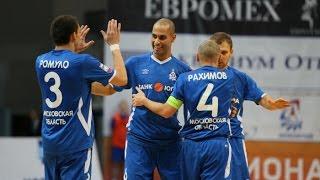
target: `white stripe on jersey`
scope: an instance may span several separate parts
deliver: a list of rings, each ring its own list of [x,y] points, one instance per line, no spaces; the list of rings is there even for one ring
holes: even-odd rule
[[[127,150],[128,142],[126,138],[125,145],[124,156],[124,160],[126,160]],[[123,180],[127,180],[127,168],[124,169]]]
[[[115,77],[117,72],[116,71],[114,68],[114,72],[112,76],[113,77],[109,77],[111,78],[108,80],[109,84],[111,80]]]
[[[133,119],[133,117],[135,110],[135,106],[134,108],[133,106],[132,111],[129,117],[128,122],[126,126],[129,130],[129,128],[130,124]]]
[[[229,129],[229,133],[230,131],[229,135],[232,136],[233,135],[231,125],[230,118],[227,118],[227,122]]]
[[[242,139],[242,143],[243,151],[245,156],[247,168],[248,166],[249,168],[248,163],[247,154],[246,147],[244,139]]]
[[[231,166],[232,151],[232,148],[229,142],[229,139],[227,138],[228,147],[229,151],[228,156],[227,165],[226,165],[224,178],[226,178],[230,176]]]
[[[241,134],[244,135],[244,129],[242,116],[240,116],[239,112],[237,115],[237,118],[240,122],[240,126],[242,130],[241,129]],[[241,110],[240,108],[238,112],[242,111]]]
[[[184,127],[185,126],[185,122],[184,118],[181,118],[177,117],[179,124],[181,127],[178,132],[179,135],[180,133]],[[188,109],[187,111],[187,117],[188,121],[190,117],[190,113]],[[184,109],[184,107],[183,108],[182,106],[185,106],[183,104],[182,105],[180,109]],[[182,114],[182,110],[181,111]]]
[[[90,174],[87,172],[89,172],[89,169],[92,161],[91,160],[92,155],[91,157],[92,153],[91,154],[92,148],[89,148],[87,154],[87,158],[85,162],[84,170],[84,174],[88,173],[88,174],[87,180],[90,180],[91,178]]]
[[[92,100],[90,100],[89,111],[88,120],[88,124],[86,121],[81,111],[82,105],[83,107],[83,103],[82,96],[79,101],[78,108],[77,116],[81,123],[88,136],[90,136],[92,117]]]

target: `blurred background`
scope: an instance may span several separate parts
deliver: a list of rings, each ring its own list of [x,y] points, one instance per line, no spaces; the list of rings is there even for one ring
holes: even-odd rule
[[[0,179],[44,179],[41,161],[41,142],[39,138],[41,118],[40,105],[40,92],[36,79],[34,64],[36,56],[54,48],[49,35],[50,22],[58,15],[69,14],[76,16],[82,24],[87,24],[91,29],[87,39],[95,41],[95,45],[84,53],[91,54],[112,67],[110,51],[105,46],[99,31],[105,29],[107,21],[111,18],[119,19],[122,24],[121,49],[124,57],[151,51],[150,41],[152,25],[158,18],[165,17],[172,19],[176,23],[177,38],[173,48],[173,55],[188,63],[191,67],[196,68],[195,53],[198,45],[216,31],[224,31],[232,35],[234,46],[234,55],[229,64],[250,75],[268,93],[275,97],[281,96],[290,100],[291,107],[281,111],[269,112],[252,103],[245,104],[243,122],[245,132],[251,179],[320,179],[320,123],[319,119],[320,95],[320,9],[319,0],[168,0],[67,0],[49,0],[45,1],[32,0],[28,1],[5,1],[1,3],[0,51],[2,55],[0,61]],[[122,139],[116,139],[112,136],[117,128],[123,134],[122,124],[117,123],[120,117],[125,122],[130,111],[130,90],[108,97],[94,97],[93,105],[96,130],[96,146],[94,154],[93,179],[120,179],[116,176],[121,174],[122,160],[113,156],[111,152],[114,146],[121,148]]]

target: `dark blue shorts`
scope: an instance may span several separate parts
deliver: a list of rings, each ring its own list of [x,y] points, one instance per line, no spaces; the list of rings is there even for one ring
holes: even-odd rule
[[[92,149],[91,148],[85,150],[65,155],[52,155],[44,153],[43,161],[45,166],[45,179],[48,180],[56,179],[63,180],[86,180],[91,179],[91,165]]]
[[[153,180],[153,175],[154,169],[157,168],[159,172],[161,179],[170,180],[177,180],[181,179],[181,174],[180,166],[181,162],[180,157],[181,146],[180,142],[175,143],[170,145],[161,146],[161,147],[157,146],[153,147],[149,145],[143,146],[145,145],[138,144],[129,140],[126,145],[125,156],[125,170],[124,179],[133,180]]]
[[[219,137],[216,138],[208,139],[200,141],[196,141],[185,139],[182,142],[182,168],[181,166],[182,174],[182,180],[195,180],[199,179],[204,180],[216,180],[231,179],[230,171],[231,151],[229,143],[227,138]]]
[[[232,148],[231,168],[232,175],[232,179],[238,179],[245,180],[250,179],[249,174],[247,158],[247,153],[246,151],[244,139],[240,138],[230,138],[229,141]]]

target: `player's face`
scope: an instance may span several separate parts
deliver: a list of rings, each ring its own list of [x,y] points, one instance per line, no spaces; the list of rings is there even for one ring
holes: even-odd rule
[[[221,68],[226,68],[228,65],[229,61],[232,56],[233,52],[233,50],[230,46],[226,41],[224,41],[220,44],[220,48],[221,54],[218,64],[218,67]]]
[[[164,60],[170,57],[171,55],[171,47],[173,42],[174,42],[176,35],[171,32],[169,26],[170,25],[165,25],[155,24],[152,31],[152,36],[151,40],[153,51],[154,56],[158,59],[160,60]]]

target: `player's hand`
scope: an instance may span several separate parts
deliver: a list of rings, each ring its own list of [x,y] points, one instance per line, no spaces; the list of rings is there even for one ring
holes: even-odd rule
[[[91,40],[88,42],[86,42],[86,36],[90,30],[90,28],[86,25],[81,25],[80,30],[80,38],[79,42],[76,43],[75,47],[75,51],[78,52],[78,53],[83,51],[92,46],[95,42],[92,40]]]
[[[132,105],[135,106],[143,106],[145,102],[147,99],[143,91],[142,91],[137,87],[136,86],[137,94],[133,94],[132,97]]]
[[[273,106],[271,107],[275,109],[273,110],[278,109],[282,109],[290,106],[290,102],[282,98],[279,98],[277,99],[273,102],[271,106]]]
[[[100,31],[103,37],[105,42],[109,45],[118,44],[120,43],[120,37],[121,23],[118,23],[117,20],[113,19],[112,19],[108,21],[108,24],[107,31],[103,31],[103,30]]]

